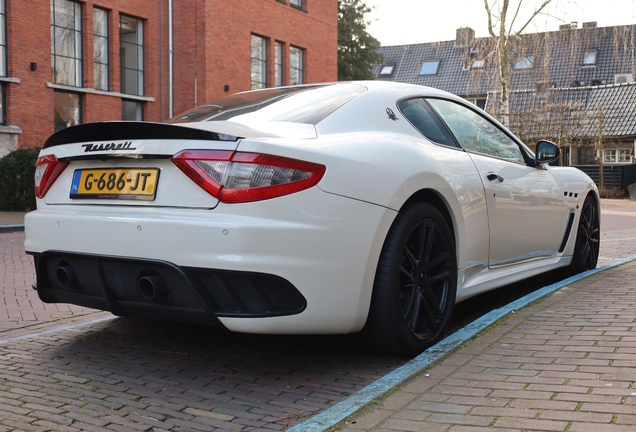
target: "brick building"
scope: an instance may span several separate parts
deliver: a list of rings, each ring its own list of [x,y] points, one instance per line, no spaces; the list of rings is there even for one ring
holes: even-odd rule
[[[55,130],[79,123],[115,120],[163,121],[178,113],[225,95],[254,88],[337,80],[337,0],[88,0],[0,0],[0,59],[0,157],[16,148],[39,147]],[[172,60],[169,52],[172,41]]]

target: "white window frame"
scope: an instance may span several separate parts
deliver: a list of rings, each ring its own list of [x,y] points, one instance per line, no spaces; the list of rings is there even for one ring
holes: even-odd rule
[[[267,88],[267,39],[257,35],[251,34],[251,61],[250,65],[251,86],[251,90],[262,89]],[[254,44],[260,42],[260,49],[254,48],[259,46]]]
[[[518,58],[516,62],[515,61],[514,69],[517,70],[525,70],[532,69],[534,66],[534,55],[525,55],[523,56]]]
[[[421,63],[420,69],[419,76],[432,76],[437,74],[439,66],[440,61],[438,60],[432,60],[428,61],[425,61]],[[424,67],[427,66],[435,64],[434,71],[432,72],[423,73]]]
[[[632,157],[630,148],[618,148],[616,149],[608,149],[604,150],[603,159],[603,163],[616,164],[627,164],[632,163],[633,158]]]
[[[304,58],[305,56],[304,49],[294,46],[290,46],[290,85],[299,85],[305,83],[304,70]],[[298,61],[299,62],[295,63],[293,57],[296,53],[298,56]],[[296,76],[296,82],[294,82],[293,76]]]
[[[394,69],[394,65],[387,65],[383,66],[380,72],[380,76],[388,76],[392,75]]]
[[[584,66],[591,66],[596,65],[597,50],[591,50],[585,52],[583,62]]]

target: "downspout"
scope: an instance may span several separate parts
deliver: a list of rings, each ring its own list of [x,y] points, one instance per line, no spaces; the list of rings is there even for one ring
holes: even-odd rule
[[[169,118],[173,118],[173,29],[172,6],[172,0],[169,0],[169,12],[168,10],[169,18]]]

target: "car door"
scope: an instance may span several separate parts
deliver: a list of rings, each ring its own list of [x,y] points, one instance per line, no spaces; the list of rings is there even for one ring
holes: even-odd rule
[[[514,139],[485,117],[473,110],[458,103],[440,99],[427,99],[430,104],[445,122],[462,148],[468,152],[480,174],[486,195],[490,238],[489,267],[494,267],[513,264],[533,259],[555,256],[563,237],[563,211],[562,192],[556,179],[545,166],[532,166],[528,155]]]

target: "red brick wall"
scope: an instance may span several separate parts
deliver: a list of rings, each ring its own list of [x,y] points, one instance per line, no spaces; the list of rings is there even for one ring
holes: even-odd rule
[[[267,73],[268,86],[274,86],[274,41],[283,42],[283,85],[289,85],[289,46],[293,45],[304,49],[304,79],[306,83],[333,81],[337,80],[337,0],[305,0],[306,10],[300,10],[289,5],[288,1],[270,0],[211,1],[207,0],[179,0],[179,7],[174,10],[174,115],[194,107],[195,74],[197,78],[198,104],[202,104],[226,95],[250,89],[250,43],[252,34],[265,38],[268,44]],[[223,91],[225,84],[230,86],[230,92]]]
[[[305,49],[305,83],[337,80],[337,0],[306,0],[306,11],[299,10],[280,0],[173,0],[174,70],[174,115],[195,106],[195,74],[198,82],[198,105],[213,99],[250,88],[250,45],[251,33],[268,39],[268,86],[274,86],[274,41],[283,42],[283,85],[289,84],[289,44]],[[50,0],[7,0],[7,30],[8,76],[18,78],[20,83],[5,83],[7,124],[19,126],[23,132],[19,137],[19,147],[40,147],[54,131],[53,104],[53,89],[46,86],[51,80]],[[82,5],[83,69],[83,87],[94,88],[93,59],[93,6],[109,10],[109,84],[111,92],[120,92],[119,13],[144,20],[144,61],[145,95],[154,98],[154,102],[144,102],[144,120],[160,122],[169,118],[168,70],[168,0],[77,0]],[[121,97],[80,92],[82,101],[82,123],[121,119]],[[30,71],[30,62],[37,62],[37,71]],[[230,86],[228,94],[223,90],[226,84]]]

